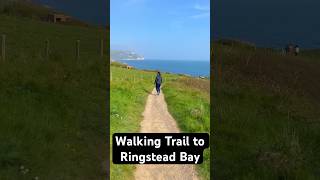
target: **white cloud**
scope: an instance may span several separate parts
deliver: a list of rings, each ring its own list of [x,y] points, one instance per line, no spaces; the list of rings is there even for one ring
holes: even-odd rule
[[[210,16],[210,12],[204,12],[206,13],[195,14],[197,15],[192,15],[191,18],[195,19],[206,18]]]
[[[194,9],[201,11],[210,11],[210,7],[205,5],[203,5],[195,4],[194,7]]]
[[[210,16],[210,7],[207,5],[202,5],[196,4],[193,6],[194,10],[198,13],[191,16],[190,17],[194,19],[206,18]]]

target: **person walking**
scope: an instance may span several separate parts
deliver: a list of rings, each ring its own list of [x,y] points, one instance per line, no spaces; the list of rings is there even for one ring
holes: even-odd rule
[[[162,80],[161,74],[158,70],[157,75],[154,82],[156,87],[157,95],[161,94],[160,93],[160,91]]]

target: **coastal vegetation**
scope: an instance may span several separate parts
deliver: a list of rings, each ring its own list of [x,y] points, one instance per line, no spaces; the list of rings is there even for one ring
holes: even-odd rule
[[[213,51],[212,58],[213,77],[212,90],[213,130],[214,135],[212,141],[214,149],[213,162],[214,166],[212,174],[215,179],[318,179],[320,166],[320,123],[320,82],[320,61],[316,51],[302,51],[298,56],[284,55],[273,49],[259,48],[239,43],[224,43],[220,42],[212,42]]]
[[[0,42],[4,33],[6,37],[6,59],[0,58],[0,179],[85,179],[104,179],[107,175],[106,159],[107,115],[107,82],[109,78],[106,75],[108,71],[106,58],[101,58],[99,51],[99,43],[102,38],[107,42],[106,30],[95,27],[68,26],[48,23],[35,18],[23,17],[12,14],[0,13]],[[76,40],[81,40],[80,58],[75,58]],[[46,45],[47,41],[51,42],[47,52]]]
[[[210,134],[210,80],[191,77],[180,76],[172,79],[164,84],[163,88],[162,88],[165,94],[165,98],[168,105],[169,112],[170,112],[177,122],[182,132],[191,133],[197,133],[201,132]],[[199,176],[203,179],[210,179],[210,148],[204,150],[204,160],[203,164],[197,166]]]
[[[149,93],[153,86],[152,81],[153,77],[153,73],[134,70],[127,70],[124,65],[115,62],[111,64],[110,89],[110,142],[112,137],[111,137],[113,133],[128,133],[139,132],[140,124],[141,119],[142,121],[142,113],[144,109],[146,100]],[[113,179],[125,180],[129,179],[133,179],[133,175],[134,165],[116,165],[112,163],[112,159],[110,159],[110,178]]]

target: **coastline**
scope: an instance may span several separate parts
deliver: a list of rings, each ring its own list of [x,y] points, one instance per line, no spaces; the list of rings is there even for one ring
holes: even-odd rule
[[[210,62],[208,61],[193,61],[171,60],[152,60],[146,59],[148,60],[125,60],[115,61],[117,62],[128,65],[128,66],[133,67],[140,70],[151,71],[160,71],[164,73],[174,74],[188,76],[192,77],[209,78],[210,76]]]

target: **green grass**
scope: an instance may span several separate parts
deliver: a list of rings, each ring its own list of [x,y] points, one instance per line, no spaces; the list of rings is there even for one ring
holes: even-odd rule
[[[111,67],[112,80],[110,85],[111,111],[111,134],[118,132],[139,132],[141,122],[143,118],[141,113],[144,111],[146,99],[152,89],[155,76],[155,72],[151,72],[138,70],[128,70],[124,68],[119,64],[113,63]],[[183,132],[209,132],[209,126],[210,122],[209,115],[209,80],[199,80],[171,74],[163,74],[164,82],[164,88],[163,88],[168,105],[169,110],[177,120],[180,127]],[[132,179],[133,177],[134,165],[117,165],[111,164],[111,179]],[[209,150],[205,150],[205,163],[199,167],[200,175],[205,179],[209,179]],[[205,87],[205,92],[202,91],[200,87]]]
[[[182,132],[186,132],[197,133],[195,132],[210,133],[210,81],[208,80],[199,79],[187,77],[175,77],[167,80],[163,87],[163,90],[165,94],[165,98],[168,105],[168,108],[173,117],[175,118]],[[203,179],[210,179],[210,149],[206,149],[204,152],[203,162],[204,163],[198,166],[198,172],[199,176]]]
[[[110,141],[113,133],[126,133],[139,132],[140,128],[140,121],[143,119],[142,114],[148,94],[153,88],[153,83],[154,73],[135,70],[128,70],[124,68],[119,67],[119,64],[114,63],[111,67],[110,95],[110,135],[111,133]],[[133,175],[134,165],[117,165],[113,164],[111,159],[111,168],[110,166],[111,179],[124,180],[133,179]]]
[[[5,60],[0,58],[0,179],[31,179],[37,176],[41,179],[104,179],[107,174],[105,165],[106,161],[106,140],[107,114],[106,110],[107,90],[107,61],[99,57],[99,46],[100,38],[106,37],[106,32],[97,28],[87,28],[49,24],[24,18],[0,15],[0,34],[7,34],[7,56]],[[75,40],[81,39],[81,57],[77,62],[74,55]],[[44,54],[44,43],[46,39],[50,39],[50,57],[46,58]],[[21,166],[29,170],[25,175],[21,169]]]
[[[36,20],[41,21],[46,21],[49,19],[47,19],[49,14],[57,13],[61,13],[61,12],[46,6],[44,6],[34,2],[26,0],[1,0],[0,5],[0,14],[9,16],[14,17],[24,18]],[[70,25],[75,26],[79,26],[86,27],[89,25],[88,24],[82,21],[78,20],[74,18],[72,18],[67,22],[57,22],[60,24]]]
[[[288,56],[281,56],[275,52],[264,49],[252,49],[244,47],[214,44],[214,61],[222,62],[222,77],[214,74],[215,81],[212,85],[213,95],[212,99],[214,132],[213,146],[215,154],[213,158],[214,169],[212,173],[215,179],[318,179],[320,175],[320,136],[319,111],[320,103],[319,92],[320,62],[303,55],[298,57]]]
[[[3,14],[13,16],[26,17],[39,20],[43,20],[46,19],[49,13],[53,13],[55,11],[54,10],[44,7],[45,6],[38,5],[29,1],[19,0],[2,0],[0,3],[0,13]]]

